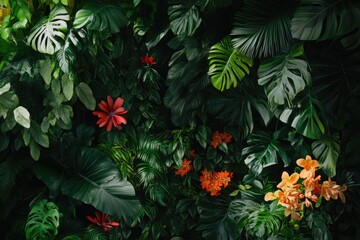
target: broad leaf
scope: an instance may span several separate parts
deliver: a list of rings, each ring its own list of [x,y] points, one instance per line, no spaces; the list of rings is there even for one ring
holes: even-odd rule
[[[39,72],[42,77],[47,85],[49,85],[51,83],[52,75],[51,76],[52,66],[51,59],[48,57],[47,57],[43,60],[39,60],[39,68],[40,66]]]
[[[25,128],[30,128],[30,114],[27,109],[21,106],[20,106],[13,110],[14,117],[16,122]]]
[[[286,149],[281,143],[278,138],[276,131],[273,136],[266,132],[259,131],[252,134],[249,138],[247,142],[249,145],[242,150],[242,155],[246,156],[245,163],[249,168],[252,172],[258,175],[262,173],[263,169],[267,167],[278,163],[278,157],[280,157],[284,163],[285,168],[290,164],[290,160],[286,155]]]
[[[168,11],[169,18],[170,22],[170,27],[174,34],[184,36],[192,36],[200,25],[201,23],[200,13],[198,7],[195,5],[188,4],[182,3],[184,4],[181,4],[169,6]]]
[[[258,70],[258,75],[259,77],[258,84],[264,86],[269,101],[271,105],[282,105],[293,106],[292,102],[296,95],[303,90],[304,90],[305,86],[309,84],[311,80],[308,63],[304,60],[299,58],[305,53],[302,45],[291,50],[288,54],[281,54],[262,63]]]
[[[333,239],[328,227],[332,222],[330,217],[327,212],[323,211],[310,211],[309,215],[306,216],[306,220],[307,224],[311,230],[312,232],[313,239],[322,239],[331,240]]]
[[[309,138],[314,139],[318,139],[322,137],[325,133],[325,129],[323,124],[319,117],[319,112],[318,107],[321,106],[317,100],[310,96],[306,96],[300,104],[300,108],[285,108],[278,117],[282,122],[286,123],[291,124],[291,126],[295,128],[297,132]]]
[[[336,166],[337,160],[339,156],[340,150],[339,140],[338,136],[335,136],[331,138],[330,137],[324,138],[322,138],[312,143],[312,150],[315,157],[319,160],[321,164],[320,167],[328,177],[334,177],[336,174]]]
[[[269,57],[274,55],[278,52],[289,47],[291,39],[291,32],[290,28],[291,20],[291,15],[296,5],[297,1],[293,0],[286,1],[278,0],[260,1],[262,0],[246,0],[243,7],[241,9],[236,15],[233,29],[231,33],[233,37],[233,44],[235,48],[239,48],[240,52],[251,58],[256,58]]]
[[[113,5],[100,4],[92,3],[88,3],[81,9],[77,12],[75,17],[74,24],[74,29],[79,29],[85,27],[89,30],[99,31],[104,32],[110,33],[110,34],[119,32],[121,27],[125,27],[127,25],[128,21],[124,15],[119,8]]]
[[[231,87],[231,86],[236,87],[237,85],[237,81],[240,81],[244,76],[250,72],[249,68],[251,67],[253,63],[251,59],[247,57],[242,54],[236,49],[232,48],[230,37],[227,37],[221,41],[213,46],[210,50],[208,60],[209,58],[209,71],[208,73],[215,88],[222,91]]]
[[[108,156],[96,149],[87,147],[83,147],[75,153],[70,154],[70,157],[64,161],[61,165],[46,165],[46,163],[41,163],[36,166],[34,170],[38,178],[42,180],[52,190],[60,189],[63,194],[68,195],[85,203],[90,204],[101,211],[111,215],[116,215],[120,217],[131,217],[139,207],[139,203],[135,196],[135,192],[133,186],[127,181],[119,179],[119,173],[116,166]],[[53,175],[56,176],[56,185],[53,184]],[[62,168],[58,166],[63,166]]]
[[[235,206],[232,205],[226,200],[218,198],[210,200],[201,196],[198,209],[200,215],[199,224],[197,230],[202,231],[202,238],[207,239],[226,240],[239,239],[240,233],[240,229],[236,227],[236,222],[230,218],[229,213],[240,209],[231,209]]]
[[[30,130],[30,134],[34,140],[35,142],[44,147],[49,147],[49,140],[48,135],[43,132],[40,127],[36,122],[32,121],[31,124]]]
[[[32,29],[28,37],[27,43],[35,50],[44,53],[49,54],[53,54],[59,50],[65,37],[67,30],[67,22],[70,18],[68,13],[64,7],[58,5],[54,7],[50,13],[48,18],[44,18],[39,21]]]
[[[356,21],[353,20],[359,18],[359,10],[353,5],[351,1],[335,0],[302,0],[293,17],[291,29],[293,37],[303,40],[325,40],[339,37],[354,29]]]
[[[56,204],[52,202],[48,202],[48,201],[44,199],[39,202],[33,206],[29,214],[25,228],[26,238],[27,240],[40,239],[53,239],[57,235],[60,222],[60,213],[58,208]]]
[[[65,96],[67,100],[70,100],[72,98],[74,89],[74,82],[72,76],[73,75],[65,74],[61,77],[61,84],[64,96]]]
[[[19,102],[19,100],[16,94],[10,91],[8,91],[6,92],[1,94],[0,97],[0,116],[2,116],[5,118],[6,118],[9,110],[13,110],[14,109],[18,106]]]
[[[90,110],[94,110],[96,106],[96,101],[93,95],[93,93],[91,89],[86,83],[82,82],[75,88],[77,95],[82,103],[86,106],[86,108]]]

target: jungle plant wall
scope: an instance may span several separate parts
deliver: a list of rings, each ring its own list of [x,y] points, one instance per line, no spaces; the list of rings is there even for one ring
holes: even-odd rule
[[[359,223],[360,103],[360,3],[354,0],[245,0],[241,1],[195,0],[184,1],[170,0],[77,1],[71,0],[0,0],[0,235],[2,239],[173,239],[360,239]]]

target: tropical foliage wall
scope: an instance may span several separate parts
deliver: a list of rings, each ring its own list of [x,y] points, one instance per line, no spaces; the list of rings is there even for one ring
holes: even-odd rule
[[[0,0],[0,232],[1,239],[173,239],[360,239],[360,187],[360,83],[360,3],[355,0],[186,0],[103,0]]]

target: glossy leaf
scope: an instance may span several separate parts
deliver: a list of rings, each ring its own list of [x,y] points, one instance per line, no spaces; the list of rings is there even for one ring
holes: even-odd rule
[[[338,136],[333,136],[335,137],[322,138],[313,142],[311,146],[312,146],[312,150],[315,157],[319,160],[321,164],[320,167],[328,177],[334,177],[336,174],[336,169],[337,161],[339,156],[340,150],[339,140]]]
[[[94,148],[84,147],[76,153],[71,154],[69,159],[62,163],[63,169],[55,165],[44,165],[39,164],[35,169],[36,176],[43,181],[50,189],[59,188],[63,194],[70,196],[85,203],[90,204],[102,212],[112,215],[131,217],[139,207],[139,203],[135,196],[135,192],[133,186],[127,181],[119,179],[119,173],[116,166],[105,154]],[[53,181],[49,174],[53,175],[58,176],[56,179],[57,184],[53,185]]]
[[[297,1],[293,0],[284,2],[280,0],[263,1],[257,0],[245,0],[244,5],[236,15],[233,28],[231,34],[233,37],[233,46],[241,51],[240,52],[251,58],[255,58],[270,57],[274,55],[278,52],[289,47],[291,39],[291,32],[290,28],[291,20],[291,15],[296,5]]]
[[[355,25],[354,19],[358,19],[360,15],[358,10],[351,1],[338,1],[316,0],[302,0],[293,17],[291,29],[293,37],[302,40],[324,40],[337,38],[354,29]]]
[[[119,8],[113,5],[101,4],[92,3],[88,3],[76,13],[74,22],[73,24],[75,29],[79,29],[85,27],[90,30],[112,33],[116,33],[120,31],[120,28],[126,26],[128,21],[124,15]]]
[[[75,88],[78,98],[79,96],[80,101],[84,104],[86,108],[90,110],[94,110],[96,106],[96,101],[93,95],[93,93],[91,89],[86,83],[82,82]]]
[[[49,54],[53,54],[59,50],[62,44],[62,42],[65,38],[67,30],[67,22],[70,18],[68,13],[64,7],[59,5],[54,7],[50,13],[48,18],[44,18],[39,21],[32,29],[28,37],[27,43],[35,50],[44,53]]]
[[[57,205],[44,199],[39,202],[33,206],[29,214],[25,228],[26,238],[27,240],[38,239],[52,239],[58,234],[58,230],[60,223],[60,213]]]
[[[14,117],[16,122],[25,128],[30,128],[30,114],[27,109],[21,106],[20,106],[13,110]]]
[[[209,54],[209,71],[208,73],[215,88],[222,91],[231,87],[237,87],[237,81],[243,80],[241,79],[250,73],[250,68],[253,63],[251,59],[247,57],[242,54],[236,49],[232,48],[230,37],[227,37],[218,43],[211,47]]]
[[[259,131],[252,134],[249,138],[247,142],[249,145],[242,150],[242,155],[246,157],[244,161],[245,163],[253,173],[258,174],[258,175],[262,173],[263,169],[270,166],[278,163],[278,157],[280,157],[284,163],[285,167],[289,165],[290,161],[286,155],[286,150],[284,146],[280,142],[275,132],[273,136],[266,132]]]
[[[299,57],[303,57],[304,51],[303,46],[298,46],[290,51],[288,54],[281,54],[264,62],[259,66],[258,73],[259,78],[258,83],[264,87],[269,101],[271,105],[282,105],[293,106],[293,100],[299,92],[301,92],[306,86],[310,84],[311,80],[308,63]]]
[[[168,11],[169,18],[170,22],[170,27],[174,34],[184,36],[192,36],[200,25],[201,23],[200,13],[198,8],[196,5],[186,4],[177,4],[179,5],[175,5],[169,6]]]

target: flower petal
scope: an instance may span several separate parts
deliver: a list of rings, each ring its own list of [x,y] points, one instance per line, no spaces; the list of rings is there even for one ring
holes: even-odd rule
[[[108,95],[107,97],[107,101],[109,106],[109,110],[112,111],[113,109],[113,104],[114,102],[111,96]]]
[[[111,131],[112,127],[112,123],[113,124],[111,120],[109,119],[106,129],[108,132]]]
[[[100,109],[107,113],[111,112],[110,111],[108,104],[104,101],[102,100],[99,104],[98,102],[98,106],[100,107]]]
[[[119,97],[118,97],[115,102],[113,108],[114,112],[115,111],[123,105],[124,101],[124,99],[123,99]]]

